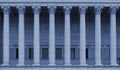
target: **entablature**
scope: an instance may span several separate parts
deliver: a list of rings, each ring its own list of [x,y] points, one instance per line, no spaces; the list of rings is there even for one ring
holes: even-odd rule
[[[108,7],[112,5],[120,5],[120,0],[0,0],[0,6],[3,5],[7,5],[11,6],[22,5],[27,6],[36,5],[47,6],[51,5],[62,6],[67,5],[78,6],[83,5],[94,6],[99,5],[108,6]]]

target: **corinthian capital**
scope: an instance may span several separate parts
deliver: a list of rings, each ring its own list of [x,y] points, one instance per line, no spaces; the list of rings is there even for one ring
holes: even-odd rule
[[[50,13],[55,13],[56,6],[50,5],[52,6],[48,6],[49,12]]]
[[[79,12],[82,13],[86,13],[86,8],[87,10],[88,6],[83,5],[85,6],[79,6]]]
[[[19,14],[24,14],[25,10],[25,6],[17,6],[17,7]]]
[[[4,10],[3,11],[4,14],[9,14],[10,10],[10,7],[8,6],[4,6],[0,7]]]
[[[37,14],[41,13],[40,12],[40,10],[41,6],[39,6],[35,5],[37,6],[32,6],[33,12]]]
[[[64,12],[68,14],[70,14],[72,6],[64,6]]]
[[[110,12],[111,14],[115,14],[117,10],[119,7],[117,6],[111,6],[110,8]]]
[[[103,8],[103,6],[95,6],[95,14],[101,14],[101,12]]]

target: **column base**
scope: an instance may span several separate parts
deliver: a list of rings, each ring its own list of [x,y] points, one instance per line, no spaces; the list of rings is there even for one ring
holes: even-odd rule
[[[87,64],[83,63],[85,64],[80,64],[80,66],[87,66]]]
[[[40,64],[38,63],[34,63],[33,66],[40,66]]]
[[[102,66],[104,65],[100,63],[96,63],[95,66]]]
[[[3,63],[2,66],[9,66],[9,63]]]
[[[26,65],[22,63],[18,63],[20,64],[17,64],[17,66],[24,66]]]
[[[71,64],[70,63],[66,63],[63,65],[67,66],[71,66]]]
[[[53,63],[51,63],[47,65],[51,66],[55,66],[57,65]]]
[[[113,66],[117,66],[119,65],[115,63],[113,63],[109,65]]]

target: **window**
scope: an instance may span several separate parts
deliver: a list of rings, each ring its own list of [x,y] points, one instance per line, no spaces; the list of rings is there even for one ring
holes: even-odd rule
[[[62,48],[56,48],[56,60],[62,60]]]
[[[18,52],[18,48],[16,48],[16,59],[18,59],[18,54],[19,56]]]
[[[48,48],[42,48],[42,58],[43,60],[47,60],[48,58]]]
[[[33,59],[33,48],[29,48],[29,59]]]
[[[86,59],[88,59],[88,48],[86,48]]]
[[[71,60],[75,60],[75,48],[71,48]]]

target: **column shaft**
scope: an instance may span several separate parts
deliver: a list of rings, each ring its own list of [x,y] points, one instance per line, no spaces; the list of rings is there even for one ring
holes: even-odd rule
[[[85,26],[86,22],[85,23],[86,20],[85,19],[86,7],[85,8],[84,6],[79,8],[80,10],[80,65],[86,65],[86,24]]]
[[[101,65],[101,7],[95,7],[95,65]]]
[[[9,65],[9,7],[3,7],[4,17],[3,21],[4,25],[3,30],[3,65]]]
[[[39,28],[40,30],[39,26],[40,22],[39,21],[40,17],[39,16],[39,8],[37,7],[32,8],[34,9],[34,65],[40,65],[40,50],[39,52],[40,48],[40,39],[39,41],[40,37],[39,38],[40,34],[39,36],[40,33]]]
[[[49,9],[49,65],[55,65],[55,7],[54,6],[50,6]]]
[[[25,55],[24,51],[25,53],[24,40],[24,7],[18,7],[19,15],[19,55],[18,66],[20,66],[24,65],[24,59],[25,61],[24,57]]]
[[[110,10],[111,10],[110,13],[110,61],[111,65],[117,65],[117,61],[116,56],[117,58],[116,54],[117,56],[116,50],[116,46],[117,48],[116,43],[116,9],[118,8],[114,7],[111,7]]]
[[[64,7],[65,13],[65,34],[64,32],[65,36],[65,46],[64,44],[65,48],[64,50],[65,56],[64,54],[65,60],[65,65],[71,65],[70,62],[70,58],[71,60],[70,55],[70,7],[66,6],[68,7]]]

